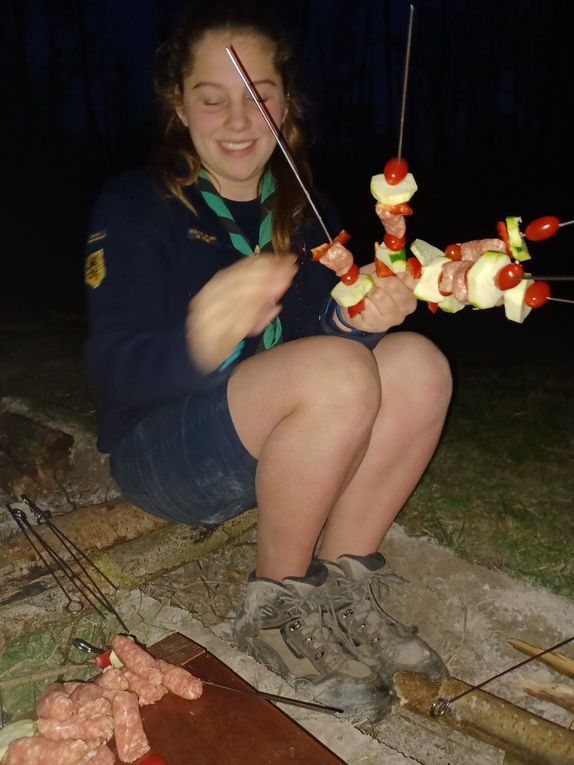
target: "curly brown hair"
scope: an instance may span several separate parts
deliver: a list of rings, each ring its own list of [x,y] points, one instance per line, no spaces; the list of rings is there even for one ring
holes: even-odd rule
[[[188,131],[176,114],[177,97],[183,90],[183,81],[192,69],[195,49],[207,34],[216,32],[243,33],[265,37],[271,42],[274,49],[274,64],[281,77],[288,104],[287,114],[282,127],[282,135],[305,182],[311,185],[311,176],[303,134],[300,126],[303,113],[303,99],[296,86],[293,49],[286,36],[254,1],[200,0],[190,7],[182,22],[156,52],[155,92],[159,110],[161,141],[153,162],[154,177],[161,187],[195,212],[184,190],[196,182],[201,166],[201,162]],[[276,183],[276,205],[273,216],[272,239],[275,252],[287,252],[290,248],[292,232],[301,221],[307,205],[305,196],[281,152],[276,146],[268,164]]]

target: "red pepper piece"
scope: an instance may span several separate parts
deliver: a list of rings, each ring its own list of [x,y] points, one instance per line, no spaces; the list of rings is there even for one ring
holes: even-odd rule
[[[549,238],[555,235],[558,231],[560,227],[560,222],[558,218],[554,216],[544,216],[533,221],[526,227],[525,236],[529,241],[541,241]]]
[[[347,285],[351,285],[356,282],[360,274],[360,269],[357,264],[353,264],[347,272],[340,277],[340,281],[341,281]]]
[[[365,308],[365,300],[361,299],[358,303],[348,307],[349,318],[353,318],[362,312]]]
[[[111,649],[101,654],[97,655],[94,660],[94,662],[98,668],[102,670],[110,666],[111,666]]]
[[[405,237],[397,237],[389,234],[385,234],[383,241],[385,246],[390,250],[396,252],[400,251],[405,245],[406,240]]]
[[[496,223],[496,228],[498,236],[505,244],[506,253],[511,257],[513,257],[511,248],[510,248],[508,232],[507,226],[504,221],[500,221]]]
[[[409,204],[405,203],[393,205],[383,205],[384,209],[388,212],[392,214],[397,215],[409,216],[413,214],[413,210]]]
[[[451,260],[455,261],[459,261],[462,259],[462,255],[461,246],[458,244],[451,244],[446,247],[445,252],[445,256]]]
[[[375,257],[376,275],[380,278],[384,278],[392,276],[395,276],[394,272],[387,265]]]
[[[338,243],[343,245],[347,243],[351,238],[349,234],[343,229],[331,242],[322,244],[316,247],[311,249],[312,257],[312,261],[319,261],[326,253],[330,247],[334,244]]]
[[[420,262],[417,258],[413,257],[409,257],[406,261],[406,267],[408,271],[412,278],[417,279],[421,278],[422,270],[422,266]]]
[[[434,302],[427,302],[428,308],[433,314],[437,312],[438,308],[439,308],[438,303]]]
[[[135,762],[134,765],[168,765],[167,761],[159,755],[150,752],[144,755]]]

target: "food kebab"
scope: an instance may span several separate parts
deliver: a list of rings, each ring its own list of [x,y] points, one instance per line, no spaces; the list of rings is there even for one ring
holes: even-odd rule
[[[422,240],[416,239],[410,247],[414,257],[407,258],[405,247],[405,217],[413,212],[408,202],[418,188],[405,160],[394,159],[388,162],[383,173],[371,177],[371,192],[377,201],[375,210],[385,229],[384,242],[375,245],[376,276],[383,278],[408,271],[415,280],[414,295],[427,303],[433,312],[439,309],[452,314],[470,305],[475,309],[485,309],[503,305],[508,320],[522,323],[532,309],[543,305],[550,297],[549,285],[544,281],[536,281],[524,272],[522,263],[531,258],[525,240],[540,241],[554,235],[562,224],[553,216],[546,216],[529,223],[523,236],[520,230],[521,217],[509,217],[497,224],[498,237],[450,245],[443,251]],[[365,307],[365,298],[374,285],[373,277],[360,273],[351,254],[344,246],[350,237],[345,231],[332,241],[312,250],[313,258],[336,272],[341,280],[331,292],[334,301],[347,309],[351,318],[359,314]]]

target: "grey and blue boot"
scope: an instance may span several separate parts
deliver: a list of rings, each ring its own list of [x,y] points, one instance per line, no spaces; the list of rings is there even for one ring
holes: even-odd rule
[[[328,577],[323,587],[330,610],[334,613],[341,632],[354,646],[357,657],[363,661],[376,661],[381,678],[389,688],[393,688],[393,675],[400,671],[410,671],[423,673],[433,679],[440,680],[448,674],[441,657],[416,634],[416,628],[405,626],[391,616],[383,607],[384,595],[389,592],[389,584],[405,581],[395,575],[381,573],[386,561],[379,552],[366,556],[345,555],[338,558],[337,562],[322,561],[328,569]]]
[[[356,723],[381,720],[391,709],[391,694],[378,675],[376,665],[363,662],[344,648],[344,640],[336,637],[324,616],[319,592],[327,577],[326,567],[314,565],[314,575],[301,578],[287,578],[281,583],[271,580],[249,576],[244,603],[236,618],[233,633],[236,644],[297,688],[307,693],[318,703],[341,708],[347,718]]]

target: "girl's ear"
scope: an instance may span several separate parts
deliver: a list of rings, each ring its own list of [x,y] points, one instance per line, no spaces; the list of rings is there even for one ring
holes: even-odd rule
[[[188,121],[183,105],[183,97],[179,86],[176,86],[174,93],[174,105],[176,113],[182,123],[185,127],[189,127]]]

